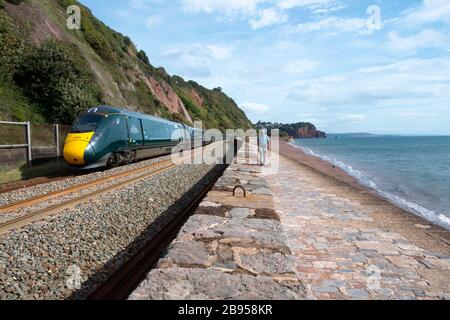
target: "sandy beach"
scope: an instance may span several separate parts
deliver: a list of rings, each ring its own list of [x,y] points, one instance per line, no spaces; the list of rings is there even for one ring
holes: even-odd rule
[[[280,213],[282,223],[288,235],[290,245],[296,259],[295,263],[298,276],[306,286],[311,299],[364,299],[368,298],[395,299],[444,299],[450,297],[450,232],[394,205],[376,195],[374,191],[367,189],[342,170],[323,160],[305,154],[298,148],[282,142],[280,146],[280,173],[266,177],[275,198],[276,208]]]

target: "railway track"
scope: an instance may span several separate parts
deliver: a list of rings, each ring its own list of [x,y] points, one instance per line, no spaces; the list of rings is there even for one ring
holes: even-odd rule
[[[140,168],[101,178],[85,183],[81,184],[59,191],[57,191],[0,207],[0,214],[15,211],[26,208],[45,203],[49,201],[95,187],[99,187],[99,189],[70,199],[54,205],[45,206],[44,208],[29,212],[7,221],[0,224],[0,235],[19,229],[31,223],[41,220],[64,210],[86,202],[101,195],[127,186],[142,180],[158,175],[175,168],[183,163],[187,160],[198,156],[203,152],[203,148],[199,151],[194,151],[193,156],[190,151],[189,155],[181,158],[178,163],[174,164],[171,160],[166,160],[151,164]],[[102,188],[102,184],[114,182]],[[121,180],[120,182],[114,183],[115,180]]]
[[[91,300],[125,300],[138,286],[143,281],[150,270],[156,265],[164,251],[176,237],[181,228],[222,175],[229,165],[220,165],[220,169],[214,175],[207,186],[197,193],[190,203],[168,223],[160,230],[160,232],[149,241],[136,253],[118,270],[111,276],[86,299]]]

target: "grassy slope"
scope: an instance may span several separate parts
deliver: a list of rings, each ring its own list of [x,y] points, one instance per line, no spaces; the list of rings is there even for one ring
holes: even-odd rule
[[[88,9],[82,5],[82,31],[70,31],[65,26],[67,16],[64,10],[67,6],[78,2],[71,0],[27,0],[18,7],[8,4],[5,11],[13,17],[26,43],[37,45],[50,36],[60,38],[77,59],[77,62],[90,72],[92,82],[99,91],[99,102],[143,112],[181,121],[188,122],[182,114],[172,114],[166,106],[155,97],[145,81],[147,77],[155,78],[160,83],[167,82],[173,89],[183,102],[192,119],[202,120],[207,127],[230,128],[247,128],[252,125],[243,112],[238,108],[234,101],[218,90],[209,90],[193,82],[187,82],[180,78],[167,75],[162,69],[157,69],[143,59],[138,58],[138,50],[127,37],[111,29],[94,17]],[[30,120],[38,122],[45,122],[45,117],[22,94],[12,83],[0,84],[0,118],[11,120]],[[57,32],[45,31],[45,25],[48,20]],[[193,98],[191,90],[195,90],[196,94],[205,102],[201,104]],[[24,18],[27,14],[36,17],[29,20]]]

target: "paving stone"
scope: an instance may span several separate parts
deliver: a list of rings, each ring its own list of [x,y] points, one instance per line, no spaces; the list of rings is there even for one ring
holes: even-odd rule
[[[255,189],[251,191],[253,195],[254,194],[266,195],[270,196],[272,195],[272,191],[271,193],[270,189],[266,188],[259,188]]]
[[[205,299],[214,300],[242,299],[263,300],[286,299],[286,300],[301,299],[306,295],[305,287],[297,283],[281,283],[264,276],[232,275],[215,270],[207,269],[182,269],[172,268],[170,269],[156,269],[150,272],[147,278],[134,293],[130,296],[129,300],[188,300],[199,296]]]
[[[295,278],[295,272],[293,268],[293,263],[284,255],[279,253],[275,253],[268,251],[259,251],[253,254],[236,253],[238,262],[237,263],[239,267],[250,272],[254,274],[267,275],[271,275],[288,276]]]
[[[404,269],[411,268],[418,268],[420,264],[414,259],[409,257],[403,256],[388,256],[387,259],[396,266],[400,268],[406,268]]]
[[[250,215],[250,209],[248,208],[235,208],[230,211],[230,215],[232,218],[243,219],[248,218]]]
[[[318,286],[312,286],[312,290],[315,292],[320,293],[338,293],[339,291],[337,287]]]
[[[228,212],[228,209],[224,206],[208,206],[202,205],[204,206],[200,206],[195,212],[195,214],[210,215],[212,215],[222,217],[226,217]]]
[[[327,261],[314,261],[313,264],[315,268],[320,269],[337,269],[338,267],[336,263],[335,262]]]
[[[194,215],[188,221],[182,229],[179,236],[182,239],[195,239],[199,241],[206,241],[217,240],[223,243],[231,243],[236,246],[264,248],[270,249],[286,253],[290,252],[289,248],[286,243],[287,240],[281,226],[277,221],[260,219],[227,219],[218,217],[203,215]]]
[[[369,297],[369,296],[368,292],[364,289],[346,289],[346,290],[350,296],[351,297],[357,299],[365,299]]]
[[[374,250],[382,254],[389,255],[394,255],[399,254],[399,250],[398,247],[393,244],[389,242],[364,241],[355,241],[355,245],[360,249],[365,250]]]
[[[273,209],[265,208],[258,208],[256,209],[255,210],[255,218],[261,219],[265,219],[274,220],[280,221],[280,217],[278,213]]]
[[[169,247],[167,255],[159,262],[159,268],[167,268],[175,266],[182,267],[208,267],[212,265],[209,254],[208,249],[205,244],[201,242],[193,241],[185,242],[175,242]]]

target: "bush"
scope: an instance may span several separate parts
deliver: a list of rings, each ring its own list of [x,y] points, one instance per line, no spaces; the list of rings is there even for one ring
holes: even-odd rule
[[[150,62],[148,57],[144,51],[142,50],[141,50],[137,53],[137,57],[147,65],[150,65]]]
[[[131,39],[127,36],[125,36],[124,39],[124,43],[127,47],[131,45],[132,43]]]
[[[15,29],[15,26],[3,10],[0,14],[0,81],[9,80],[13,72],[18,59],[23,53],[24,47],[23,41],[19,37]]]
[[[101,23],[94,18],[89,10],[84,7],[81,7],[82,13],[82,28],[84,36],[86,40],[95,52],[102,58],[108,62],[112,63],[116,62],[117,58],[113,49],[108,41],[105,36],[101,32],[104,27]]]
[[[37,103],[41,106],[43,113],[49,121],[55,122],[68,123],[72,122],[77,115],[85,109],[98,103],[95,90],[89,83],[87,73],[77,65],[74,59],[61,44],[53,40],[48,40],[40,46],[24,56],[19,62],[14,77],[16,83],[31,100]]]
[[[116,59],[113,51],[110,45],[100,32],[98,32],[93,29],[89,29],[89,31],[88,32],[85,28],[84,35],[85,33],[85,38],[86,40],[96,53],[101,57],[108,62],[112,62],[116,61]]]

